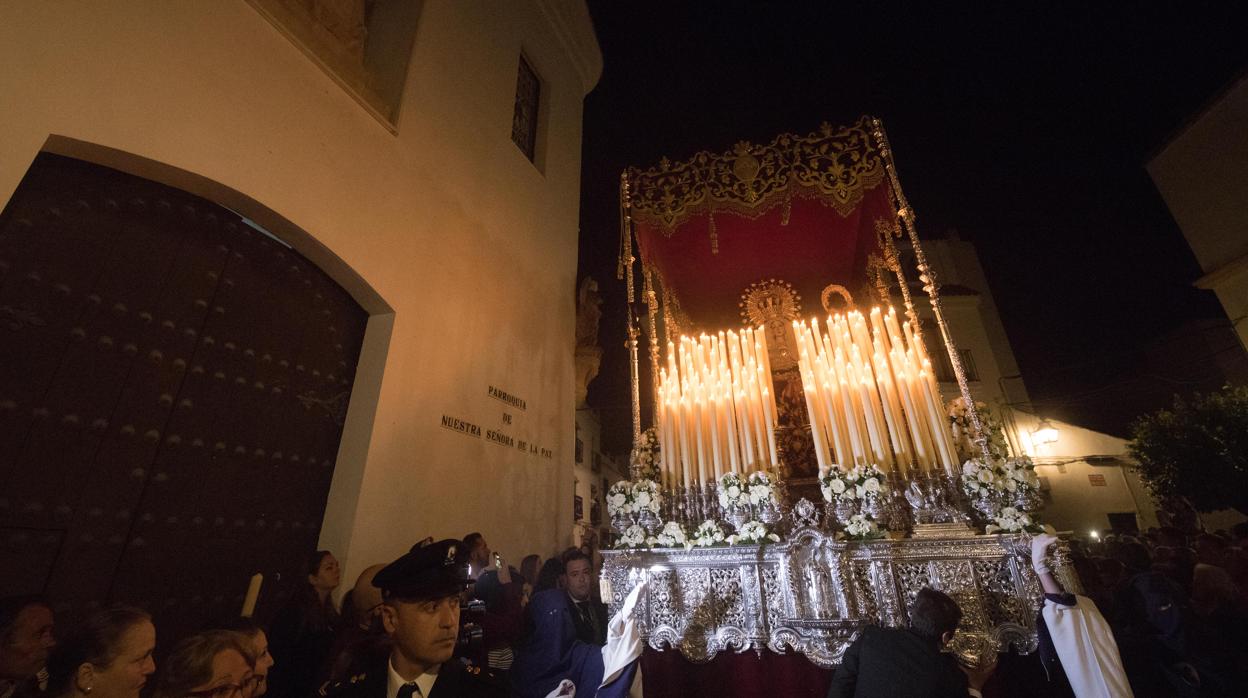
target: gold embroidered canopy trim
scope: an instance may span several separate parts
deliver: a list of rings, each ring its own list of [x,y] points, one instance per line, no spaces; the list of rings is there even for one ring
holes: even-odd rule
[[[696,215],[726,211],[753,219],[794,198],[815,199],[833,207],[842,217],[852,214],[866,193],[886,178],[885,160],[881,147],[872,136],[872,119],[864,115],[852,126],[835,128],[826,123],[809,135],[782,134],[764,146],[741,141],[726,153],[699,152],[687,161],[674,163],[663,157],[658,166],[643,170],[631,166],[627,173],[631,186],[631,204],[633,221],[659,225],[669,237],[681,223]]]

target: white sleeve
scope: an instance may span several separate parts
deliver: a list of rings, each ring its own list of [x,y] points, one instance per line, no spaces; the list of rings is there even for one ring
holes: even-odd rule
[[[1117,646],[1107,623],[1090,599],[1076,595],[1076,606],[1066,606],[1046,600],[1042,609],[1042,615],[1051,635],[1056,652],[1075,695],[1079,698],[1131,698],[1133,695],[1123,669]]]
[[[602,651],[604,670],[600,687],[605,686],[615,680],[628,666],[641,657],[643,647],[637,622],[632,616],[640,595],[648,585],[644,581],[631,591],[619,610],[608,623],[607,642]]]

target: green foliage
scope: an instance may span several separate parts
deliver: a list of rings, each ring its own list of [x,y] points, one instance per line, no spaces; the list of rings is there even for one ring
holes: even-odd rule
[[[1204,511],[1233,508],[1248,515],[1248,386],[1226,386],[1222,391],[1205,395],[1197,394],[1186,400],[1176,396],[1173,407],[1140,417],[1133,426],[1133,439],[1129,445],[1130,453],[1139,463],[1137,470],[1153,494],[1160,500],[1182,497],[1188,499],[1197,510]]]

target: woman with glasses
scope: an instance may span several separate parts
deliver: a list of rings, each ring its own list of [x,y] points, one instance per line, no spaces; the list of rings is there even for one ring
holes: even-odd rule
[[[256,687],[253,693],[253,698],[258,698],[267,692],[267,678],[269,671],[274,665],[275,661],[269,649],[269,642],[264,629],[251,618],[239,617],[222,624],[218,629],[234,631],[243,636],[248,643],[248,647],[251,651],[251,656]]]
[[[48,698],[137,698],[147,679],[156,670],[153,658],[156,634],[149,615],[143,610],[125,606],[118,606],[96,612],[60,642],[49,658],[48,667],[49,678],[47,692]]]
[[[255,659],[247,638],[236,631],[214,630],[193,635],[179,642],[164,664],[164,669],[157,683],[154,698],[254,698],[260,678],[254,673]]]

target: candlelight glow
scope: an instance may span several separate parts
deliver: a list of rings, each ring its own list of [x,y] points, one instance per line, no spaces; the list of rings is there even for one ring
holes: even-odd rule
[[[740,332],[730,331],[696,337],[680,336],[678,344],[668,341],[666,367],[660,369],[658,415],[663,480],[666,487],[703,485],[711,483],[727,472],[746,473],[755,470],[775,468],[778,464],[775,436],[777,412],[764,331],[760,328],[748,328]]]
[[[799,348],[799,363],[819,468],[835,465],[876,464],[886,471],[896,468],[905,472],[914,466],[923,472],[940,466],[951,475],[957,467],[956,450],[932,368],[921,342],[917,341],[909,323],[899,323],[895,310],[871,309],[869,319],[857,311],[829,316],[822,330],[818,319],[792,323]]]

